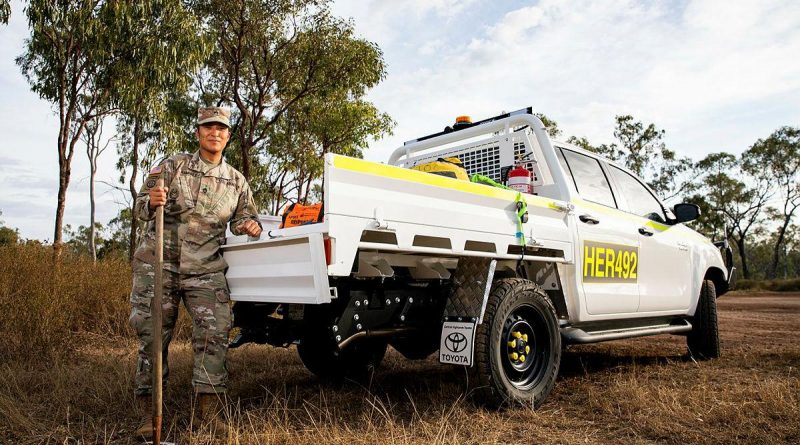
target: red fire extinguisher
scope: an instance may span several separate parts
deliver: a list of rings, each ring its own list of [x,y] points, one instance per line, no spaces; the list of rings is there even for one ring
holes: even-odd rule
[[[520,163],[519,162],[508,174],[508,182],[507,180],[508,187],[519,192],[531,194],[533,193],[532,178],[531,172]]]

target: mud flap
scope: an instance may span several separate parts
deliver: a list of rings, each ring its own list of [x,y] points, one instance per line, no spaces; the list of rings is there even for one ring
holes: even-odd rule
[[[474,341],[476,323],[472,321],[460,322],[446,321],[443,326],[440,347],[440,362],[443,363],[467,366],[471,366],[473,361]]]
[[[473,357],[475,328],[482,322],[496,267],[496,260],[490,258],[469,257],[460,259],[453,278],[454,287],[446,303],[442,333],[440,341],[440,353],[439,360],[443,363],[471,366]]]

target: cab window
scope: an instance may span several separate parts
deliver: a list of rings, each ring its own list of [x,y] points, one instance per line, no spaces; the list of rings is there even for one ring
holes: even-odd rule
[[[624,198],[627,204],[627,211],[652,220],[664,223],[666,221],[663,209],[660,203],[644,185],[637,179],[628,173],[614,166],[609,165],[609,169],[614,180],[620,189],[619,192]]]
[[[590,201],[611,207],[616,207],[616,203],[607,179],[598,161],[588,156],[568,150],[563,150],[563,154],[568,166],[575,184],[577,191],[581,198]]]

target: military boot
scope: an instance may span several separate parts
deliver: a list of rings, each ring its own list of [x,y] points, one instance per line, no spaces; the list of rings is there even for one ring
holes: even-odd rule
[[[217,437],[223,437],[227,435],[228,429],[228,425],[225,419],[225,402],[226,398],[225,394],[208,394],[202,393],[197,395],[198,405],[197,413],[198,426],[205,429],[213,435]]]
[[[142,439],[146,441],[152,440],[154,434],[152,422],[153,420],[153,406],[152,397],[149,395],[136,395],[136,404],[137,414],[141,416],[140,426],[135,430],[134,435],[136,439]]]

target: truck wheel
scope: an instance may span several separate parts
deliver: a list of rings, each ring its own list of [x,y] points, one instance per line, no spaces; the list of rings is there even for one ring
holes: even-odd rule
[[[341,351],[333,342],[322,336],[316,336],[303,338],[298,345],[298,353],[303,363],[308,370],[320,378],[326,380],[339,381],[347,379],[361,382],[367,380],[374,370],[378,368],[385,355],[387,347],[387,341],[376,339],[365,339],[352,343]]]
[[[492,407],[498,407],[507,403],[539,407],[554,387],[561,359],[561,338],[555,310],[547,295],[536,283],[522,279],[502,279],[495,282],[488,300],[483,322],[477,329],[475,343],[475,361],[470,373],[477,384],[473,394],[478,401]]]
[[[720,349],[715,286],[712,280],[704,280],[702,285],[698,304],[694,315],[691,320],[692,328],[687,337],[687,344],[691,355],[696,358],[705,360],[710,359],[719,358],[721,354]]]

